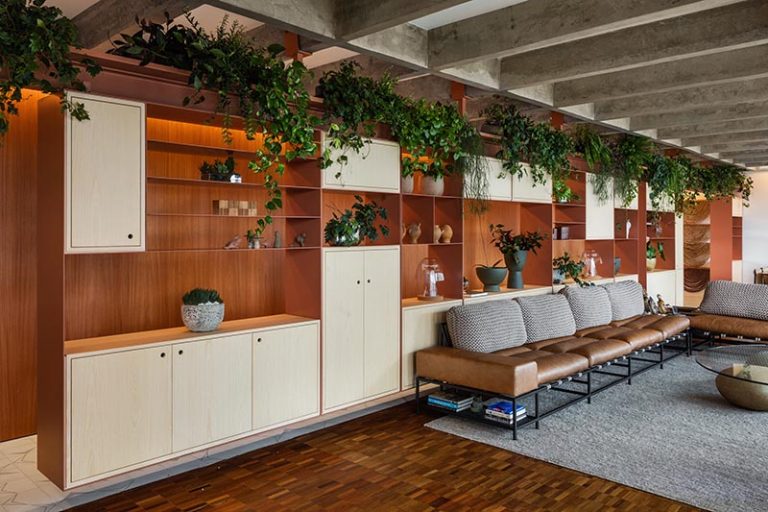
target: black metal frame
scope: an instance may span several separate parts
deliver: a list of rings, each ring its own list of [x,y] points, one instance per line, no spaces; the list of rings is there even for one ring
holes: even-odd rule
[[[693,349],[693,340],[691,330],[685,332],[613,360],[593,367],[568,377],[542,385],[535,389],[517,396],[510,396],[419,376],[415,376],[416,413],[420,413],[423,400],[427,408],[441,413],[455,415],[495,426],[512,430],[514,440],[518,439],[518,429],[533,425],[539,430],[541,420],[566,408],[585,400],[590,403],[595,395],[625,381],[632,385],[632,378],[658,366],[663,370],[664,362],[684,354],[691,356]],[[526,418],[519,421],[514,417],[509,427],[492,420],[486,419],[484,413],[476,413],[469,410],[455,412],[430,405],[426,398],[422,399],[421,384],[437,384],[442,389],[452,389],[485,396],[500,396],[512,402],[515,412],[519,401],[533,397],[534,401],[534,413],[527,412]],[[550,391],[554,391],[576,395],[573,399],[544,412],[540,411],[539,394]],[[612,376],[617,378],[598,388],[593,388],[592,373]],[[568,382],[585,385],[586,390],[570,389],[560,386]],[[611,366],[626,368],[626,372],[611,372],[606,369]],[[658,359],[648,358],[640,355],[647,354],[658,354]],[[643,367],[632,366],[632,361],[646,363]],[[671,343],[685,340],[684,346],[675,346]],[[676,352],[670,355],[665,351],[665,347]],[[441,339],[441,345],[445,340]]]
[[[713,346],[716,343],[737,345],[746,344],[745,345],[759,343],[757,344],[767,343],[768,341],[760,337],[747,337],[740,335],[736,335],[725,333],[717,333],[696,329],[690,329],[694,340],[698,340],[700,342],[694,344],[694,350],[705,350],[700,348],[703,345]]]

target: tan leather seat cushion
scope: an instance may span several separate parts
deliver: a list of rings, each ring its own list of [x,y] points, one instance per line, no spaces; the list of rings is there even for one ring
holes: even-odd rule
[[[511,356],[523,353],[526,353],[532,350],[526,346],[520,346],[506,349],[499,350],[493,353],[496,355],[507,356]]]
[[[708,314],[689,316],[691,327],[701,330],[719,334],[724,334],[754,338],[768,339],[768,322],[759,320]]]
[[[588,333],[576,333],[597,339],[612,339],[622,341],[628,343],[633,351],[660,342],[664,339],[664,335],[658,330],[652,329],[621,327],[605,327],[601,329],[595,329]]]
[[[647,315],[643,315],[617,322],[612,322],[612,324],[634,329],[653,329],[662,333],[664,339],[683,333],[690,325],[689,317],[681,316]]]
[[[586,357],[580,355],[568,353],[556,353],[540,350],[531,350],[526,353],[521,353],[509,357],[509,359],[521,362],[536,362],[538,375],[538,384],[544,384],[564,378],[589,368],[590,364]]]
[[[629,354],[632,350],[628,343],[617,340],[600,340],[588,338],[579,338],[576,337],[560,341],[545,345],[538,350],[555,353],[566,353],[579,355],[587,358],[590,366],[601,364],[615,359],[624,355]]]

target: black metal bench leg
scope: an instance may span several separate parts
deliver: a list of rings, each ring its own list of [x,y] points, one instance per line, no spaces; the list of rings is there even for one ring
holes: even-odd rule
[[[591,405],[592,395],[592,372],[587,373],[587,403]]]
[[[689,330],[686,335],[686,340],[688,352],[688,357],[692,356],[693,349],[692,332]]]
[[[539,394],[538,392],[534,395],[535,405],[535,414],[536,418],[535,425],[535,429],[539,430],[540,426],[540,423],[538,419],[539,417]]]
[[[513,407],[512,408],[512,424],[513,436],[513,440],[517,440],[517,403],[516,399],[513,398],[512,403]]]
[[[628,385],[632,385],[632,359],[630,354],[627,358],[628,364],[627,363],[628,380],[627,378]]]
[[[660,369],[664,370],[664,344],[663,342],[660,346]]]

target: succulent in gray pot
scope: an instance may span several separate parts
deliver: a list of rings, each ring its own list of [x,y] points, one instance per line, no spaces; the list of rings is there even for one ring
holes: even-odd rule
[[[181,308],[182,319],[185,325],[190,331],[197,332],[207,332],[216,330],[223,320],[225,311],[224,302],[216,290],[208,289],[195,288],[184,295],[182,300],[183,304]]]

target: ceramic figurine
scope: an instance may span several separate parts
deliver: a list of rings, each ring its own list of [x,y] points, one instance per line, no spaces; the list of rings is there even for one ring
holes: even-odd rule
[[[646,309],[647,313],[652,314],[658,314],[659,311],[658,306],[653,298],[647,295],[646,300]]]
[[[433,231],[433,239],[434,243],[439,243],[442,235],[442,230],[439,225],[435,225]]]
[[[237,235],[232,239],[228,242],[226,244],[223,249],[236,249],[240,248],[242,241],[242,237],[241,235]]]
[[[274,248],[282,248],[282,236],[280,232],[276,230],[274,234],[274,238],[273,245]]]
[[[408,227],[407,231],[412,243],[414,244],[418,243],[419,238],[422,232],[420,223],[411,223]]]
[[[453,235],[453,230],[451,226],[447,224],[442,227],[442,233],[440,238],[440,242],[443,243],[450,243]]]
[[[630,219],[627,219],[626,222],[626,237],[628,240],[630,233],[630,232],[632,225]]]
[[[659,314],[660,314],[664,315],[670,313],[669,309],[667,305],[660,294],[657,294],[657,306]]]
[[[295,237],[295,241],[298,246],[301,247],[305,247],[306,238],[307,234],[305,233],[301,233]]]
[[[463,289],[465,292],[468,291],[470,284],[470,280],[465,277],[463,277]]]

